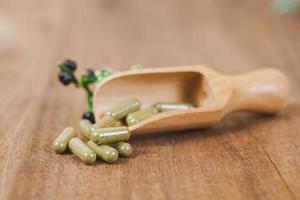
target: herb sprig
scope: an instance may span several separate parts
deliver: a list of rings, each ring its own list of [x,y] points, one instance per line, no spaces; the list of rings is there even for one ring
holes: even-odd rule
[[[103,80],[114,73],[112,70],[108,69],[99,70],[95,71],[92,69],[87,69],[86,72],[81,75],[79,80],[76,76],[75,72],[77,68],[77,64],[75,61],[67,59],[63,63],[59,64],[60,71],[58,75],[59,80],[62,84],[66,86],[72,84],[74,84],[76,88],[82,88],[86,91],[87,105],[88,111],[83,114],[82,118],[90,121],[95,124],[95,118],[93,112],[93,90],[89,87],[93,84],[101,82]]]

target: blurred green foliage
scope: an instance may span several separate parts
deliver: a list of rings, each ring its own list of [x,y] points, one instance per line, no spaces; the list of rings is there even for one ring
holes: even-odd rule
[[[293,14],[297,12],[299,12],[300,8],[300,0],[273,0],[272,2],[272,6],[273,10],[279,13],[284,14]]]

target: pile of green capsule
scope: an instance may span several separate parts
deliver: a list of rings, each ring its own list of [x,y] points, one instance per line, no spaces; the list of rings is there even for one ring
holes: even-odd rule
[[[141,109],[141,102],[136,99],[129,99],[131,100],[124,101],[105,112],[101,118],[94,125],[88,120],[84,119],[79,122],[79,126],[84,139],[80,139],[76,134],[74,128],[70,127],[65,128],[61,134],[56,138],[52,144],[52,148],[56,153],[60,154],[65,152],[67,148],[75,155],[86,164],[93,164],[96,160],[97,157],[102,160],[108,163],[114,163],[118,160],[118,156],[127,158],[131,156],[133,151],[132,146],[127,142],[131,136],[128,127],[136,124],[144,120],[163,112],[175,110],[184,110],[192,108],[194,105],[187,103],[177,103],[161,102],[149,107]],[[127,125],[121,125],[125,123]]]

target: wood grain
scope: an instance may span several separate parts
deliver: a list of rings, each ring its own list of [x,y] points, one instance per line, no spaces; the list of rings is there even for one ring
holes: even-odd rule
[[[12,0],[0,0],[0,120],[0,200],[17,199],[193,199],[300,199],[300,139],[299,135],[300,103],[300,45],[300,30],[299,15],[289,16],[278,16],[271,11],[266,1],[202,0],[181,1],[167,0],[158,2],[141,0],[118,1],[114,0],[92,0],[88,1],[68,0],[39,1],[35,0],[20,1]],[[118,70],[128,69],[130,65],[139,63],[147,67],[204,64],[225,73],[239,73],[266,67],[274,67],[284,71],[288,76],[292,84],[290,103],[286,110],[277,116],[259,116],[247,114],[233,115],[211,129],[177,133],[137,136],[130,141],[135,149],[134,156],[130,159],[121,159],[116,165],[109,165],[99,161],[96,165],[87,166],[71,155],[57,155],[51,151],[50,144],[57,134],[67,125],[76,126],[81,114],[86,110],[84,94],[70,87],[64,88],[57,81],[57,63],[65,58],[75,58],[80,64],[80,71],[88,67],[97,67],[110,66]]]

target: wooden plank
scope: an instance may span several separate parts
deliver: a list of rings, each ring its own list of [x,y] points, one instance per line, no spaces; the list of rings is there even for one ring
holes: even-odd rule
[[[0,66],[1,72],[0,93],[0,199],[83,199],[87,198],[120,199],[294,199],[300,199],[299,178],[299,105],[298,67],[299,59],[299,19],[295,17],[277,17],[269,11],[265,1],[235,1],[231,0],[215,1],[170,1],[157,2],[136,0],[124,1],[53,1],[45,3],[37,0],[22,2],[0,0]],[[64,126],[71,125],[76,126],[81,114],[86,108],[83,94],[70,87],[65,88],[58,84],[56,63],[67,57],[74,58],[80,63],[80,72],[86,67],[109,65],[115,69],[124,70],[132,64],[140,63],[147,67],[204,64],[227,73],[238,73],[269,66],[280,68],[288,74],[292,83],[292,103],[281,115],[274,117],[259,117],[247,114],[240,114],[230,117],[211,129],[162,135],[141,136],[133,138],[131,142],[136,151],[131,159],[121,159],[116,165],[109,165],[99,161],[94,166],[86,166],[71,154],[57,155],[51,151],[50,144],[57,134]]]

